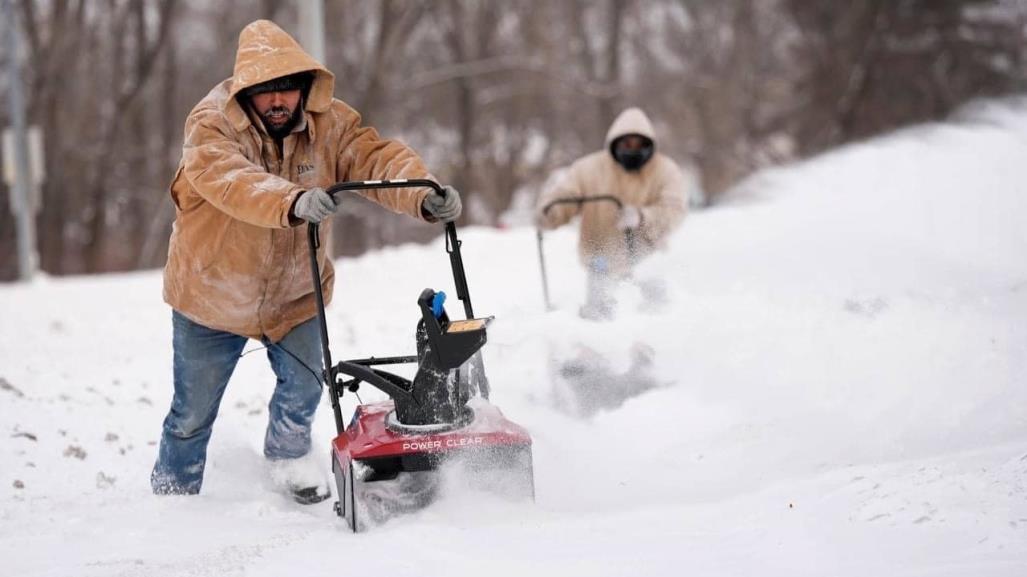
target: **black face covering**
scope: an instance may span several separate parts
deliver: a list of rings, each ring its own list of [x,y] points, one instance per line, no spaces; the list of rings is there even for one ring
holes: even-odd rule
[[[654,151],[654,146],[651,140],[645,138],[645,143],[642,148],[633,150],[625,149],[619,149],[617,145],[622,137],[615,140],[611,143],[611,152],[616,162],[622,166],[626,171],[639,171],[651,158]]]

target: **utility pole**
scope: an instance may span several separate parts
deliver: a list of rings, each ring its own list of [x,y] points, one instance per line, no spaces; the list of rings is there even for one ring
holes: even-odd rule
[[[327,66],[325,61],[326,53],[324,21],[324,0],[295,0],[298,15],[299,35],[299,42],[308,53],[323,66]],[[327,240],[328,254],[332,256],[334,243],[334,228],[329,231],[329,236]]]
[[[3,35],[6,40],[5,50],[8,56],[8,97],[9,111],[14,137],[8,141],[13,141],[14,178],[10,189],[12,210],[16,219],[19,277],[23,281],[32,280],[37,268],[35,221],[36,204],[31,194],[32,178],[29,156],[29,145],[20,72],[20,28],[14,0],[0,0],[2,3],[2,19],[7,25]],[[9,155],[11,151],[4,151]]]
[[[323,0],[296,0],[298,16],[300,42],[304,49],[320,63],[325,66],[325,54],[324,5]]]

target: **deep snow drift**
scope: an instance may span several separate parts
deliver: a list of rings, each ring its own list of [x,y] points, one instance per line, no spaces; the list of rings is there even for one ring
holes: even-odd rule
[[[623,287],[619,320],[601,325],[576,318],[584,283],[569,228],[544,236],[555,312],[543,311],[534,230],[461,230],[475,312],[496,315],[485,354],[495,405],[533,433],[538,502],[532,506],[454,490],[430,509],[354,536],[325,504],[301,508],[272,491],[260,452],[272,379],[261,350],[244,356],[228,389],[212,441],[203,496],[158,499],[149,494],[148,476],[170,394],[170,310],[161,302],[159,272],[50,280],[0,287],[0,575],[331,575],[375,572],[391,575],[808,575],[1027,575],[1027,147],[1027,105],[1010,103],[969,110],[958,123],[921,127],[844,149],[792,167],[763,172],[736,189],[727,203],[690,216],[665,253],[646,262],[637,275],[666,277],[671,301],[661,312],[641,312],[637,289]],[[338,261],[337,299],[328,312],[334,355],[340,358],[412,353],[417,293],[426,286],[453,292],[441,239],[430,247],[408,246]],[[550,385],[550,361],[587,342],[621,367],[636,341],[652,346],[657,388],[585,419],[558,411]],[[326,399],[315,427],[315,449],[327,456],[333,425]],[[348,416],[356,399],[342,400]],[[382,397],[364,390],[364,401]]]

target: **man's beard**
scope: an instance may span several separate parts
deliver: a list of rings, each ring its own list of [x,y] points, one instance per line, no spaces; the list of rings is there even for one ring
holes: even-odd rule
[[[265,129],[272,138],[280,140],[288,136],[298,124],[302,116],[302,107],[298,107],[289,115],[288,120],[281,124],[275,125],[271,119],[278,120],[290,111],[282,105],[268,110],[261,116]]]

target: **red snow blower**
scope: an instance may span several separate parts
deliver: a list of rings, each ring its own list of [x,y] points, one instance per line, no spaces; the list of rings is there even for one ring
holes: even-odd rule
[[[425,288],[416,300],[420,315],[415,329],[416,355],[366,358],[332,363],[317,255],[319,243],[318,224],[308,224],[308,240],[323,354],[323,381],[329,392],[337,430],[331,449],[332,467],[339,497],[334,509],[356,533],[397,515],[417,510],[436,500],[443,488],[443,467],[471,486],[517,498],[534,498],[531,440],[527,430],[509,420],[488,401],[489,389],[479,351],[486,342],[486,328],[493,317],[474,318],[455,225],[451,222],[445,225],[446,243],[458,298],[463,302],[466,320],[451,320],[444,307],[445,293]],[[349,181],[335,184],[326,191],[332,196],[345,191],[392,188],[430,187],[443,196],[446,191],[431,180]],[[339,402],[346,390],[354,392],[364,382],[386,393],[391,400],[357,406],[349,426],[345,426]],[[418,365],[412,381],[376,367],[404,363]]]

